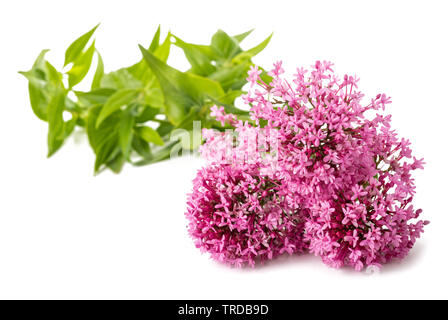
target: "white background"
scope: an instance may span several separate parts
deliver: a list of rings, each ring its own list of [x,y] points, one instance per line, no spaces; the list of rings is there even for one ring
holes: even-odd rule
[[[447,255],[447,135],[448,9],[445,1],[223,1],[40,1],[3,1],[0,5],[0,156],[0,298],[257,298],[448,298]],[[58,67],[62,65],[65,48],[77,37],[98,23],[102,23],[96,34],[97,44],[109,71],[132,63],[141,58],[137,43],[148,45],[158,24],[189,42],[208,43],[212,34],[220,27],[232,35],[257,28],[242,46],[248,49],[274,31],[272,42],[254,61],[265,67],[282,58],[287,69],[294,71],[297,66],[308,66],[318,59],[332,60],[338,73],[356,73],[361,79],[360,87],[369,97],[383,91],[392,97],[393,124],[401,136],[410,138],[416,155],[427,160],[426,170],[416,173],[417,187],[416,206],[424,209],[423,217],[432,221],[423,236],[405,261],[386,266],[379,274],[372,275],[328,268],[315,256],[284,257],[259,268],[237,270],[221,265],[200,254],[187,235],[184,215],[186,195],[201,161],[182,159],[140,168],[126,166],[120,176],[108,172],[93,177],[93,153],[82,135],[71,139],[52,159],[46,159],[46,124],[34,117],[29,104],[26,81],[16,71],[29,69],[41,48],[52,49],[47,57]],[[174,49],[169,64],[184,70],[187,64],[180,50]]]

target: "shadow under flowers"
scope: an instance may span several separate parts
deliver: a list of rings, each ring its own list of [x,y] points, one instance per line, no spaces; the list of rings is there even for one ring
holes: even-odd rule
[[[401,260],[395,259],[384,265],[380,268],[365,268],[361,271],[355,271],[354,268],[347,266],[337,269],[331,268],[323,263],[320,257],[309,253],[295,254],[292,255],[284,254],[272,260],[265,261],[262,263],[258,263],[253,267],[247,266],[240,268],[231,267],[216,261],[213,262],[225,269],[229,269],[230,268],[238,272],[252,272],[258,270],[281,268],[288,268],[292,265],[305,269],[308,268],[320,268],[323,270],[330,270],[335,272],[344,274],[369,276],[371,275],[401,272],[415,266],[417,261],[421,260],[421,257],[425,250],[425,245],[421,243],[416,243],[409,253],[408,256]]]

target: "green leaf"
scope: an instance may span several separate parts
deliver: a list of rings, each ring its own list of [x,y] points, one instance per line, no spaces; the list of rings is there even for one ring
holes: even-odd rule
[[[222,58],[227,60],[233,58],[234,56],[242,51],[238,44],[238,42],[223,31],[219,30],[212,36],[211,46],[217,55],[218,55]]]
[[[81,55],[75,60],[71,69],[67,72],[68,76],[69,86],[71,88],[80,82],[81,82],[88,72],[91,65],[92,60],[95,49],[95,42],[93,42],[89,49]]]
[[[251,57],[255,56],[256,55],[266,48],[266,47],[269,43],[273,35],[273,33],[271,33],[267,38],[258,45],[246,51],[245,52],[251,55]]]
[[[105,74],[103,58],[95,49],[95,42],[92,38],[97,26],[71,44],[66,52],[64,66],[70,65],[70,69],[67,73],[69,88],[64,88],[63,75],[44,59],[47,50],[42,51],[30,71],[21,72],[28,80],[30,100],[33,111],[38,117],[48,122],[49,129],[48,134],[49,156],[58,150],[77,125],[85,128],[91,145],[96,155],[95,172],[108,168],[115,172],[119,172],[126,161],[139,165],[153,163],[169,158],[171,152],[182,147],[182,143],[169,141],[174,129],[179,129],[189,133],[193,128],[193,121],[200,120],[203,127],[221,129],[230,128],[230,126],[223,127],[209,117],[209,108],[213,103],[224,106],[226,111],[236,114],[240,120],[248,120],[248,113],[235,107],[234,99],[242,93],[241,88],[246,82],[247,70],[252,63],[251,58],[264,49],[271,37],[244,53],[239,43],[251,34],[251,30],[231,37],[221,30],[215,33],[209,46],[188,43],[174,36],[169,32],[161,44],[161,27],[159,25],[147,50],[141,49],[143,58],[133,65]],[[173,36],[176,40],[174,44],[182,49],[192,67],[185,73],[168,66],[166,62],[170,53]],[[89,92],[73,91],[71,89],[85,79],[92,65],[93,56],[96,51],[98,56]],[[73,100],[66,95],[70,91],[74,92],[78,98]],[[197,138],[193,144],[190,140],[188,147],[196,147],[200,142]],[[72,115],[72,119],[64,121],[67,111]],[[135,163],[133,157],[138,153],[140,161]],[[260,77],[268,79],[264,71]],[[150,122],[151,126],[143,124]]]
[[[179,143],[172,142],[168,142],[163,148],[159,148],[159,149],[153,152],[153,156],[152,163],[159,162],[157,161],[162,161],[169,158],[171,151],[171,150],[174,146],[175,145]]]
[[[246,92],[242,91],[243,90],[229,90],[225,95],[217,99],[217,100],[223,104],[232,105],[234,104],[235,99],[239,97]],[[240,110],[236,108],[234,108],[237,110]]]
[[[80,101],[82,103],[87,106],[99,104],[103,104],[118,90],[107,88],[99,88],[101,89],[96,89],[88,92],[76,91],[74,91],[74,92]]]
[[[146,126],[140,126],[135,129],[138,135],[143,139],[148,142],[153,143],[160,146],[164,145],[164,142],[157,131],[150,127]]]
[[[117,142],[113,139],[107,139],[109,140],[105,140],[103,144],[99,147],[97,152],[96,153],[96,157],[95,164],[94,168],[95,172],[98,172],[103,164],[107,166],[110,162],[114,161],[114,158],[119,155],[119,149],[117,146]]]
[[[197,106],[192,106],[189,111],[189,112],[183,120],[183,121],[176,126],[176,129],[185,129],[189,130],[193,128],[193,122],[196,120],[200,120],[200,114],[201,108]]]
[[[123,154],[119,153],[116,156],[107,162],[107,167],[115,173],[117,174],[120,173],[125,163],[126,159]]]
[[[199,46],[185,42],[179,38],[173,35],[176,41],[174,44],[183,50],[185,55],[191,66],[190,72],[203,76],[206,76],[214,72],[216,68],[212,63],[212,61],[207,54],[205,54],[203,50]]]
[[[36,59],[32,67],[32,69],[26,72],[18,72],[27,78],[29,82],[28,87],[31,106],[34,113],[39,119],[47,121],[47,110],[49,102],[56,88],[63,87],[62,76],[49,62],[45,60],[45,55],[49,50],[42,50]]]
[[[118,130],[118,126],[121,118],[119,113],[114,114],[106,119],[101,124],[97,129],[96,122],[102,106],[100,104],[89,109],[87,119],[87,124],[86,128],[90,144],[94,151],[96,152],[104,141],[108,139],[108,138],[117,137]]]
[[[161,136],[165,136],[171,133],[171,132],[175,127],[171,124],[167,122],[164,122],[160,124],[156,130],[159,134]]]
[[[147,160],[152,158],[151,149],[148,142],[143,139],[137,135],[133,135],[132,145],[132,149],[138,154],[142,157]]]
[[[49,52],[49,49],[45,49],[40,52],[33,65],[33,70],[38,69],[44,69],[44,65],[46,60],[44,59],[47,52]]]
[[[106,102],[103,107],[98,117],[96,125],[97,127],[109,116],[113,113],[121,108],[122,106],[127,105],[133,101],[137,97],[140,92],[139,90],[131,89],[121,89],[116,92],[112,95],[110,97]]]
[[[199,51],[209,59],[209,60],[214,61],[219,59],[220,58],[216,53],[212,47],[211,45],[205,45],[193,44],[189,44],[195,47],[195,49]]]
[[[65,102],[65,96],[63,90],[58,90],[54,96],[51,99],[48,105],[48,157],[52,156],[61,146],[65,138],[63,114]]]
[[[240,53],[233,58],[232,61],[237,63],[241,61],[241,60],[250,59],[255,56],[259,53],[267,46],[271,39],[274,33],[270,33],[272,34],[268,37],[266,39],[256,46],[246,51]]]
[[[160,110],[156,108],[153,108],[149,106],[144,106],[144,107],[141,113],[139,114],[135,120],[138,123],[143,123],[152,120],[158,114]]]
[[[99,24],[92,29],[74,41],[68,48],[65,53],[65,58],[64,67],[70,63],[75,61],[79,56],[82,52],[93,34],[99,25]]]
[[[73,132],[78,120],[78,116],[76,114],[72,114],[72,119],[71,119],[64,123],[64,139],[70,135]]]
[[[104,120],[98,128],[96,127],[96,123],[101,110],[101,106],[95,106],[90,108],[88,113],[86,126],[89,142],[96,155],[95,168],[95,172],[98,172],[102,166],[112,162],[121,152],[119,144],[119,129],[121,118],[121,114],[117,112]]]
[[[169,66],[165,63],[161,61],[141,46],[140,47],[144,58],[158,79],[164,95],[167,117],[172,123],[177,124],[181,122],[187,113],[187,109],[194,105],[203,105],[206,96],[218,97],[223,95],[224,91],[218,83],[212,80],[189,73],[183,73]]]
[[[97,89],[100,87],[101,82],[102,78],[104,75],[104,64],[101,56],[99,52],[97,51],[96,50],[97,56],[97,66],[92,83],[91,88],[92,90]]]
[[[233,36],[234,39],[238,41],[238,43],[241,43],[246,37],[252,33],[254,29],[252,29],[248,31],[237,35]]]
[[[47,114],[48,100],[42,86],[32,81],[30,81],[28,87],[31,106],[34,113],[38,118],[42,120],[47,121]]]
[[[162,90],[160,87],[154,87],[145,91],[144,96],[144,100],[146,104],[158,109],[163,109],[164,107],[164,98]]]
[[[135,77],[127,68],[123,68],[116,71],[105,74],[104,75],[101,80],[101,86],[99,86],[103,88],[120,89],[138,89],[143,87],[142,82]]]
[[[141,161],[134,163],[133,164],[137,166],[141,166],[151,164],[165,160],[169,158],[171,153],[172,148],[179,148],[179,147],[181,143],[176,141],[171,142],[171,141],[166,144],[166,145],[162,147],[157,150],[153,151],[151,156],[149,159],[145,159]]]
[[[132,137],[132,129],[134,125],[134,118],[132,114],[127,109],[123,114],[120,122],[119,133],[119,141],[121,150],[123,154],[126,159],[129,157],[129,153],[131,149]]]
[[[171,44],[172,43],[171,40],[172,35],[169,31],[164,41],[154,52],[154,56],[155,56],[160,60],[164,62],[166,62],[168,58],[170,52]]]
[[[154,36],[150,45],[149,50],[150,52],[154,53],[154,51],[158,48],[160,40],[160,25],[159,25],[157,30]]]
[[[56,70],[54,66],[50,63],[47,61],[45,61],[45,66],[47,79],[50,84],[56,87],[63,87],[62,80],[62,74]]]
[[[141,87],[153,88],[159,86],[153,73],[143,58],[139,62],[127,68],[129,72],[134,78],[139,80]],[[165,38],[164,42],[155,49],[154,54],[160,61],[166,62],[168,58],[170,52],[171,42],[171,33],[168,33],[167,37]]]
[[[250,67],[251,63],[247,61],[245,61],[235,65],[228,67],[223,67],[219,69],[215,72],[209,76],[209,78],[216,81],[220,83],[224,90],[228,90],[230,89],[237,90],[241,89],[244,84],[246,83],[247,73]]]
[[[215,99],[211,98],[212,102],[216,104],[216,105],[223,106],[225,109],[226,113],[231,113],[240,116],[248,116],[249,112],[248,111],[239,109],[234,106],[234,100],[242,94],[244,92],[239,90],[233,91],[230,90],[227,94],[223,96],[218,99]]]
[[[47,137],[48,149],[48,157],[52,156],[62,145],[66,137],[71,134],[78,120],[78,116],[79,106],[66,96],[66,92],[62,80],[62,74],[55,69],[54,66],[44,59],[45,53],[49,50],[43,50],[39,55],[30,71],[20,73],[24,75],[29,81],[29,88],[30,100],[33,111],[39,118],[48,122],[48,133]],[[66,122],[63,120],[63,112],[66,110],[72,113],[72,119]]]

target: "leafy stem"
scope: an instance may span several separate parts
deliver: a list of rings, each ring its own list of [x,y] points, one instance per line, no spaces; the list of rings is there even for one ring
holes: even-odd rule
[[[239,45],[251,32],[246,32],[232,37],[220,29],[216,32],[208,45],[187,43],[169,32],[162,42],[160,26],[155,33],[149,47],[140,46],[143,58],[133,65],[109,72],[105,72],[103,59],[96,46],[93,36],[99,24],[71,43],[65,53],[63,72],[57,71],[45,58],[46,50],[41,51],[29,72],[19,72],[27,78],[32,110],[38,118],[48,123],[48,156],[55,154],[71,134],[76,126],[84,128],[96,157],[95,166],[95,174],[107,168],[118,173],[126,162],[136,165],[149,164],[167,159],[173,149],[179,147],[179,142],[170,140],[175,130],[192,130],[193,121],[200,121],[203,127],[223,129],[227,129],[209,118],[210,106],[217,104],[224,106],[227,112],[235,113],[240,120],[248,120],[248,113],[235,107],[234,100],[243,93],[242,89],[246,82],[247,72],[252,65],[252,58],[264,49],[269,42],[272,34],[258,45],[248,50],[243,50]],[[166,64],[173,45],[182,50],[190,64],[191,68],[184,73]],[[80,91],[76,89],[90,71],[94,72],[89,91]],[[95,71],[91,69],[94,59],[96,63]],[[67,111],[72,116],[69,120],[65,115]],[[192,143],[190,149],[198,147]]]

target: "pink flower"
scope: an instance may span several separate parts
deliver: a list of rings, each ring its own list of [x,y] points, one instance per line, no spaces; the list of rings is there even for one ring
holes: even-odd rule
[[[366,267],[377,267],[394,259],[403,259],[421,235],[428,221],[418,220],[422,211],[412,206],[415,187],[412,171],[423,168],[424,161],[414,157],[408,140],[399,138],[390,125],[391,116],[376,113],[392,101],[384,94],[378,95],[368,103],[363,102],[363,93],[358,90],[358,77],[347,75],[341,79],[333,72],[331,63],[317,61],[310,70],[298,69],[293,81],[294,86],[281,76],[284,72],[281,62],[276,63],[270,73],[274,78],[270,84],[258,83],[261,71],[255,66],[250,68],[248,80],[253,85],[258,84],[258,88],[252,88],[242,99],[251,106],[250,114],[251,122],[237,122],[236,116],[225,114],[223,107],[212,106],[211,115],[223,124],[229,123],[235,126],[235,136],[230,139],[223,133],[213,134],[205,130],[206,142],[201,148],[201,155],[208,160],[208,165],[199,172],[189,198],[187,216],[190,222],[189,230],[197,246],[204,251],[210,252],[213,258],[235,266],[250,265],[270,259],[284,253],[300,253],[305,250],[322,257],[322,261],[332,267],[349,266],[359,271]],[[275,137],[259,142],[260,138],[275,132]]]
[[[259,79],[259,75],[263,72],[257,68],[259,67],[255,65],[253,65],[250,68],[249,72],[248,70],[248,78],[246,79],[251,85],[251,86],[255,85],[260,78]]]
[[[233,125],[237,124],[237,118],[235,115],[231,114],[227,114],[222,106],[219,107],[215,105],[210,108],[211,110],[210,116],[214,118],[221,123],[222,126],[225,126],[226,123]]]
[[[367,193],[360,185],[356,185],[352,187],[353,196],[352,194],[351,200],[353,201],[357,199],[359,199],[366,195]]]
[[[211,165],[200,170],[194,182],[193,192],[189,195],[186,215],[189,221],[189,231],[194,240],[197,247],[211,253],[212,258],[234,266],[253,265],[257,262],[269,260],[285,252],[290,254],[302,252],[305,245],[302,241],[301,231],[303,226],[297,210],[275,195],[275,186],[269,179],[260,177],[258,167],[254,165],[249,165],[237,167],[223,164],[224,165]]]
[[[279,62],[274,63],[274,67],[270,72],[269,70],[268,75],[272,76],[273,77],[277,77],[282,74],[284,73],[284,69],[282,67],[282,61],[277,61]]]

